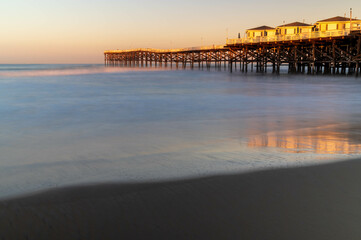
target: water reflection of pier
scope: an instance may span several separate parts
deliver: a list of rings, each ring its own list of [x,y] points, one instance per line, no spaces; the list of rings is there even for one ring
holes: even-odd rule
[[[294,131],[286,131],[278,133],[271,132],[264,135],[261,135],[250,137],[246,146],[254,148],[259,147],[272,147],[284,149],[289,152],[298,153],[307,152],[323,154],[352,154],[361,152],[361,144],[355,141],[345,133],[330,131],[317,130],[313,129],[314,130]]]

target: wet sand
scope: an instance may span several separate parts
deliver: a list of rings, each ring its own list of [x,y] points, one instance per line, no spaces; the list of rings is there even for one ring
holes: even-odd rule
[[[0,239],[279,239],[359,239],[361,235],[361,160],[352,160],[343,162],[314,166],[288,169],[268,170],[244,174],[217,176],[203,178],[155,183],[129,184],[108,184],[72,187],[52,190],[27,196],[0,201]]]

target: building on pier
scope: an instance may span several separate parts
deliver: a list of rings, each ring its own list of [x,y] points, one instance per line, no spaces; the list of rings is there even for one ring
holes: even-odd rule
[[[263,26],[246,30],[246,37],[235,39],[227,39],[227,44],[253,44],[286,41],[295,41],[317,39],[336,37],[345,37],[354,32],[356,33],[361,31],[361,19],[349,18],[339,16],[317,21],[314,25],[300,22],[295,22],[281,25],[276,28],[274,28],[267,26]]]
[[[246,33],[248,39],[255,39],[263,37],[271,37],[275,35],[276,33],[276,29],[272,27],[266,26],[264,26],[266,25],[254,28],[252,28],[247,30]]]
[[[357,19],[353,19],[344,17],[337,16],[335,17],[322,20],[316,22],[315,26],[315,30],[317,31],[324,32],[335,31],[339,31],[350,30],[350,25],[352,26],[351,30],[361,29],[360,28],[361,24],[361,20]]]
[[[277,35],[292,36],[299,34],[309,33],[312,32],[312,31],[314,27],[313,25],[300,22],[292,22],[294,23],[290,23],[279,26],[276,29],[276,33]]]

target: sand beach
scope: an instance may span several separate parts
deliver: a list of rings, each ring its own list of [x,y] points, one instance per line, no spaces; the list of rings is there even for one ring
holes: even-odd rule
[[[162,182],[130,184],[113,183],[89,186],[78,186],[51,190],[26,196],[0,201],[0,239],[326,239],[358,239],[361,234],[360,222],[361,214],[361,190],[359,186],[361,179],[361,160],[354,160],[321,165],[287,169],[269,170],[234,175],[214,176],[202,178]]]

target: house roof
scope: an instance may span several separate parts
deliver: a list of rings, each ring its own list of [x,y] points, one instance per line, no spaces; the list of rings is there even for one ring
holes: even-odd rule
[[[263,25],[263,26],[258,27],[249,29],[247,30],[272,30],[276,29],[268,26]]]
[[[294,27],[305,26],[305,27],[314,26],[312,25],[300,22],[293,22],[291,23],[290,23],[278,26],[279,27],[291,27],[296,26]]]
[[[350,18],[343,17],[339,16],[335,16],[337,17],[334,17],[318,21],[319,22],[333,22],[338,21],[336,22],[345,21],[350,21]],[[359,22],[359,19],[351,19],[354,20],[358,20]]]

